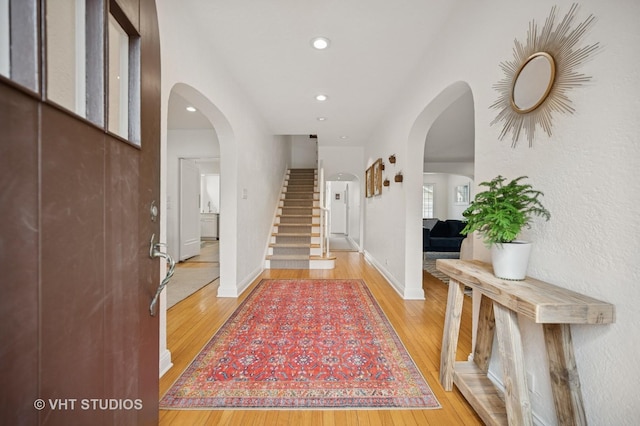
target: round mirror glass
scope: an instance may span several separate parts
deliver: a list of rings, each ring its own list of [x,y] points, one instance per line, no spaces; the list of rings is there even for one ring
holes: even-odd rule
[[[521,67],[515,77],[512,92],[512,105],[515,110],[521,113],[525,113],[534,110],[545,100],[553,85],[555,76],[555,63],[552,56],[544,52],[539,52],[529,57]]]

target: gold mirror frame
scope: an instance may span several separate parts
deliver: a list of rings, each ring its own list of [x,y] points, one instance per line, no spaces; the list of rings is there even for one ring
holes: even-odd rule
[[[545,52],[538,52],[530,56],[522,65],[514,77],[511,93],[511,105],[513,109],[520,113],[527,113],[532,111],[542,104],[550,92],[555,80],[555,61],[552,56]],[[537,95],[531,106],[522,106],[516,99],[516,91],[517,87],[528,84],[526,83],[531,83],[535,85],[533,92]],[[548,66],[549,70],[548,74],[540,75],[533,75],[533,78],[544,80],[538,81],[533,82],[523,80],[528,77],[532,74],[524,74],[528,67],[530,69],[537,64],[539,59],[543,59]],[[539,95],[541,84],[544,90]]]
[[[595,17],[590,15],[573,29],[571,29],[579,5],[573,4],[558,26],[554,28],[556,17],[556,6],[552,8],[539,34],[535,20],[530,21],[525,45],[515,39],[514,56],[513,60],[502,62],[500,67],[506,75],[492,87],[499,92],[499,98],[489,107],[500,111],[490,125],[503,122],[503,128],[498,138],[502,141],[508,133],[512,133],[512,147],[516,147],[523,129],[531,148],[533,144],[535,129],[538,124],[551,137],[552,112],[566,112],[571,113],[575,111],[569,98],[567,92],[591,80],[590,76],[575,71],[600,47],[598,43],[575,48],[595,22]],[[513,93],[516,81],[524,68],[533,58],[547,55],[551,60],[553,72],[543,96],[531,107],[523,109],[518,108],[513,99]]]

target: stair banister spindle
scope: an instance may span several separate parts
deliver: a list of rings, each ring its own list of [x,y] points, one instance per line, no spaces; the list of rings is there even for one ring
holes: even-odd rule
[[[325,207],[325,186],[324,175],[323,162],[324,161],[320,160],[318,165],[319,171],[319,191],[320,221],[320,252],[324,257],[325,253],[325,232],[326,228],[325,223],[325,218],[326,214]]]

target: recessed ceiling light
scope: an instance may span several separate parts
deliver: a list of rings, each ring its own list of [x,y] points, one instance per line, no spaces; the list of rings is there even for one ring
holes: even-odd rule
[[[340,136],[340,140],[341,139],[345,140],[348,139],[348,136]]]
[[[195,112],[196,110],[196,108],[192,106],[188,106],[187,105],[186,110],[190,112]]]
[[[324,37],[316,37],[311,40],[311,42],[312,46],[316,49],[321,50],[328,48],[330,44],[330,40],[328,38]]]
[[[320,121],[325,121],[328,119],[325,117],[317,117],[317,120]]]
[[[314,98],[318,101],[326,101],[328,99],[327,95],[321,94],[319,94]]]

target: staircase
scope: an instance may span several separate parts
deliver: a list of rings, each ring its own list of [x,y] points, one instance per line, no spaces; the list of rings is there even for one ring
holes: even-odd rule
[[[333,269],[335,265],[335,257],[323,255],[320,242],[320,197],[317,189],[317,171],[313,169],[290,169],[287,174],[280,199],[265,265],[266,269]]]

